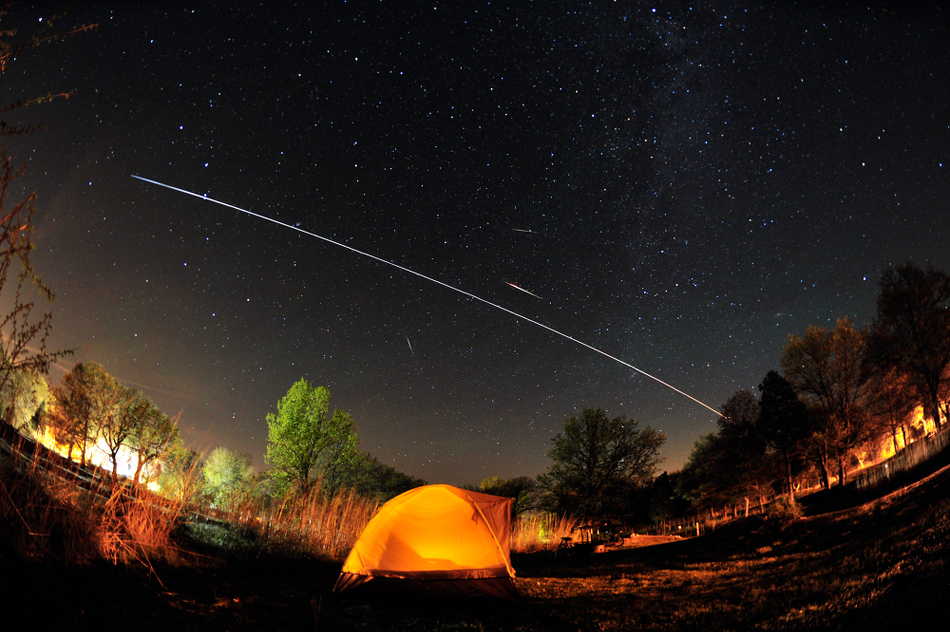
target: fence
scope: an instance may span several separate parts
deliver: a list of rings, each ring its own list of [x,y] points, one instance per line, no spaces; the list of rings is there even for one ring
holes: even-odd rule
[[[892,477],[908,472],[942,453],[950,444],[950,431],[944,431],[912,443],[892,457],[885,461],[864,470],[853,478],[849,485],[856,490],[870,489],[889,482]]]
[[[911,471],[927,463],[935,467],[942,465],[936,462],[937,458],[943,456],[945,461],[950,459],[950,429],[915,441],[889,459],[852,475],[842,490],[850,490],[847,497],[856,500],[866,497],[866,493],[873,493],[875,488],[893,483],[899,485],[908,483],[906,479]],[[720,509],[708,509],[703,514],[681,519],[658,522],[643,529],[644,533],[659,535],[681,535],[685,537],[701,535],[737,518],[759,514],[767,514],[773,509],[769,506],[774,502],[781,501],[783,497],[773,497],[760,507],[759,503],[747,501],[735,504],[726,504]],[[814,490],[807,490],[795,495],[807,494]],[[779,506],[774,510],[783,511],[784,507]],[[840,496],[835,499],[840,502]]]

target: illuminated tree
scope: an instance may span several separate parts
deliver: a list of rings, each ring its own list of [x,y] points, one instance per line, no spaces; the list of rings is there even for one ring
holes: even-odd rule
[[[871,330],[870,345],[870,358],[873,365],[884,371],[895,369],[909,377],[923,406],[932,416],[936,427],[941,427],[940,395],[947,389],[950,382],[950,280],[950,274],[936,269],[930,263],[924,270],[909,262],[895,268],[888,268],[882,275],[877,303],[877,314]]]
[[[334,492],[341,484],[346,472],[353,464],[358,455],[358,438],[350,415],[339,409],[329,414],[329,390],[324,387],[314,387],[303,378],[294,384],[278,404],[276,414],[267,414],[268,432],[268,443],[265,461],[273,466],[271,475],[276,484],[277,492],[282,494],[294,488],[303,495],[307,495],[316,481],[320,481],[327,492]]]
[[[0,393],[0,405],[3,421],[11,425],[25,435],[29,435],[37,430],[46,409],[47,400],[50,396],[49,387],[43,376],[32,371],[14,371],[9,375],[4,388]]]
[[[121,384],[107,374],[108,382],[102,386],[108,390],[103,396],[107,409],[101,419],[99,433],[107,455],[112,463],[112,472],[113,478],[117,478],[118,458],[123,446],[127,445],[134,433],[137,426],[141,421],[141,417],[149,403],[141,393]]]
[[[855,329],[849,318],[839,319],[835,331],[828,331],[818,327],[810,326],[802,338],[791,334],[783,352],[781,363],[785,377],[810,409],[814,426],[813,442],[819,467],[826,487],[830,485],[828,464],[836,463],[840,484],[844,484],[846,463],[855,448],[868,440],[874,431],[873,420],[868,410],[869,375],[864,369],[863,358],[867,337],[867,329]]]
[[[158,478],[158,485],[166,496],[186,503],[194,503],[199,501],[203,487],[202,469],[200,455],[194,451],[186,448],[181,444],[170,445],[168,451],[163,460],[163,465]]]
[[[554,461],[548,472],[538,477],[539,485],[552,496],[556,509],[587,518],[616,514],[623,504],[623,497],[638,485],[648,483],[660,461],[659,450],[666,440],[665,436],[649,427],[638,429],[638,423],[623,416],[609,419],[601,408],[583,410],[579,417],[573,415],[566,420],[564,430],[553,438],[553,446],[547,455]]]
[[[176,418],[172,419],[150,401],[146,400],[147,406],[143,408],[139,422],[136,426],[130,445],[135,452],[137,458],[136,468],[133,479],[135,483],[139,483],[142,472],[149,466],[161,460],[166,460],[177,449],[183,444]]]
[[[85,466],[88,447],[95,444],[99,436],[100,430],[115,406],[115,394],[114,381],[101,365],[94,363],[79,363],[63,376],[62,386],[54,387],[53,392],[56,404],[52,422],[54,434],[60,443],[69,445],[71,456],[73,446],[80,447],[80,464]]]
[[[249,492],[254,472],[251,455],[234,451],[224,447],[219,447],[212,450],[204,462],[203,473],[205,487],[217,508],[226,511],[233,511],[241,501]]]
[[[906,427],[917,404],[913,388],[908,377],[895,368],[891,368],[885,372],[877,372],[872,380],[871,387],[873,398],[871,405],[872,412],[882,426],[882,430],[890,433],[893,450],[895,454],[901,449],[898,439],[898,431],[901,437],[901,444],[907,445]]]

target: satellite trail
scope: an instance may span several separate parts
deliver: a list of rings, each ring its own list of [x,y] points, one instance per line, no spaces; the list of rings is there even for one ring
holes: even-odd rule
[[[317,234],[263,215],[244,209],[229,203],[153,180],[135,175],[131,175],[136,179],[226,207],[323,241],[376,261],[393,267],[481,302],[531,324],[535,325],[608,358],[664,386],[706,408],[717,415],[722,416],[720,412],[696,398],[635,366],[558,330],[468,292],[387,260]]]

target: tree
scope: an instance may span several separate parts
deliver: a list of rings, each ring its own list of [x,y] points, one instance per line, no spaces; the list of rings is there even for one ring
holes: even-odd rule
[[[36,301],[31,298],[35,293],[46,303],[52,303],[54,294],[36,273],[30,261],[36,194],[31,193],[15,202],[9,198],[16,193],[15,182],[25,171],[25,166],[14,166],[6,147],[4,143],[0,147],[0,297],[4,306],[11,310],[4,316],[0,316],[0,392],[4,389],[11,375],[20,372],[47,374],[51,364],[58,359],[71,354],[71,350],[51,351],[46,348],[52,324],[52,309],[37,316],[34,312],[40,310]],[[47,21],[39,31],[27,37],[18,39],[16,30],[0,30],[0,79],[6,71],[8,65],[27,50],[95,27],[96,25],[83,26],[68,31],[52,32],[52,21]],[[13,111],[61,97],[68,97],[71,93],[50,94],[31,99],[23,99],[0,107],[0,117]],[[12,125],[0,118],[0,138],[10,138],[24,135],[35,130],[34,126]],[[6,15],[6,9],[0,9],[0,22]]]
[[[172,454],[182,445],[182,439],[176,419],[172,419],[151,402],[147,400],[147,406],[142,410],[140,422],[135,429],[131,443],[136,455],[136,468],[133,479],[136,484],[140,482],[141,474],[147,467]]]
[[[882,425],[882,430],[890,434],[894,453],[899,452],[902,447],[907,445],[906,427],[917,404],[910,381],[909,377],[903,374],[896,368],[892,368],[886,372],[876,371],[871,383],[871,389],[873,396],[871,407],[874,417],[878,419]],[[898,432],[902,440],[898,443]]]
[[[683,495],[681,490],[682,472],[676,471],[671,473],[664,472],[654,480],[650,490],[649,501],[649,518],[652,522],[657,523],[685,517],[690,514],[691,506],[690,500]]]
[[[585,408],[579,417],[572,414],[566,421],[564,431],[553,438],[553,446],[547,455],[554,461],[548,472],[539,476],[539,484],[551,495],[558,510],[571,512],[585,518],[598,517],[614,513],[631,487],[650,481],[660,460],[659,451],[667,438],[649,427],[639,430],[637,422],[622,416],[610,420],[602,409]]]
[[[204,484],[216,507],[225,511],[233,511],[248,493],[254,472],[251,454],[242,453],[223,447],[219,447],[212,450],[205,460],[203,471]]]
[[[357,457],[358,438],[350,415],[339,409],[329,415],[329,390],[324,387],[314,387],[303,378],[294,384],[278,404],[277,413],[267,415],[268,431],[268,443],[265,461],[273,466],[273,473],[279,493],[285,493],[295,487],[303,496],[309,493],[314,482],[320,479],[325,490],[331,493],[341,484],[343,475]]]
[[[58,442],[69,445],[69,453],[71,458],[73,446],[79,445],[81,453],[80,458],[81,465],[85,466],[88,447],[96,443],[100,430],[114,406],[114,381],[101,365],[94,363],[78,363],[63,377],[62,386],[54,387],[53,392],[56,404],[55,415],[52,425]]]
[[[112,463],[112,475],[114,480],[118,474],[118,457],[123,447],[127,445],[140,421],[143,409],[148,403],[140,392],[125,386],[108,376],[110,382],[107,386],[109,392],[103,396],[109,398],[105,405],[109,408],[103,416],[99,431],[107,455]]]
[[[767,485],[772,477],[766,452],[767,445],[760,428],[760,404],[751,391],[741,389],[728,398],[721,408],[721,415],[717,422],[719,429],[719,465],[716,469],[719,475],[730,488],[737,498],[744,498],[748,501],[749,496],[756,496],[761,506],[767,493]]]
[[[950,383],[950,292],[950,274],[935,268],[929,263],[925,270],[909,262],[895,268],[888,268],[882,275],[877,303],[877,314],[871,330],[869,346],[871,363],[883,372],[893,368],[910,377],[921,402],[932,417],[937,428],[941,428],[940,397]]]
[[[408,475],[387,464],[381,462],[374,456],[360,452],[350,467],[346,470],[342,484],[353,489],[360,495],[366,497],[374,497],[381,501],[386,501],[404,492],[417,487],[427,485],[426,481]]]
[[[717,421],[718,432],[703,437],[695,444],[679,478],[680,490],[702,508],[712,508],[725,503],[737,504],[740,499],[745,499],[748,507],[749,497],[755,497],[761,507],[776,476],[772,457],[767,451],[767,444],[760,425],[760,404],[751,391],[741,389],[728,398],[721,408],[721,415]]]
[[[720,504],[727,498],[723,490],[723,478],[720,472],[722,465],[721,452],[721,439],[718,433],[712,433],[700,437],[695,443],[680,473],[678,488],[679,494],[697,508],[708,509]]]
[[[39,422],[45,413],[47,400],[50,396],[49,387],[45,379],[41,374],[26,370],[12,372],[9,376],[5,386],[0,393],[0,406],[3,410],[2,416],[3,420],[27,436],[39,429]]]
[[[828,463],[836,462],[840,484],[844,484],[846,461],[856,447],[868,440],[874,429],[868,407],[869,379],[863,359],[867,336],[867,329],[855,329],[850,319],[838,319],[835,331],[810,326],[803,337],[791,335],[783,351],[781,363],[785,377],[810,408],[815,422],[813,440],[824,484],[829,487]]]
[[[503,479],[495,476],[481,480],[478,490],[484,493],[513,499],[511,514],[513,520],[522,514],[534,508],[535,502],[534,496],[537,484],[534,479],[524,476],[507,479]]]
[[[158,478],[158,483],[165,496],[187,503],[191,503],[199,500],[203,485],[202,472],[200,455],[196,452],[185,447],[181,443],[170,446]]]
[[[793,476],[799,468],[803,445],[812,432],[807,407],[797,396],[791,384],[776,371],[770,370],[759,385],[760,397],[760,411],[759,422],[761,435],[768,446],[781,456],[784,476],[784,490],[788,495],[790,502],[794,502]]]

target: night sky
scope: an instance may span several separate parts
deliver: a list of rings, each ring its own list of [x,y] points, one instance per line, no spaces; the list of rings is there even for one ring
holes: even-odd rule
[[[715,430],[715,414],[685,397],[565,338],[427,280],[273,223],[131,178],[134,174],[227,202],[380,257],[536,320],[630,363],[717,408],[737,389],[753,389],[778,362],[788,335],[850,315],[858,325],[871,323],[881,271],[908,260],[950,270],[950,29],[946,4],[873,3],[860,7],[748,3],[538,2],[337,2],[320,3],[199,2],[80,3],[57,26],[99,22],[96,31],[31,51],[14,61],[0,83],[2,102],[74,89],[73,97],[26,110],[13,119],[42,123],[46,130],[6,144],[15,160],[30,164],[18,188],[39,193],[34,266],[55,292],[53,346],[78,348],[67,362],[94,361],[180,419],[189,444],[200,451],[220,446],[251,453],[260,469],[267,438],[265,417],[299,377],[331,389],[331,405],[352,413],[365,451],[403,471],[434,483],[476,483],[486,476],[533,476],[547,469],[550,441],[573,411],[596,406],[652,426],[669,436],[661,469],[679,469],[698,437]],[[50,7],[19,4],[3,24],[29,31],[53,13]]]

